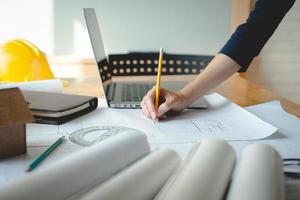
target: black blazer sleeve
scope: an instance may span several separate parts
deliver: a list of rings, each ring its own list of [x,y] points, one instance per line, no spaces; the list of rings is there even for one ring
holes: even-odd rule
[[[272,35],[285,15],[294,4],[295,0],[257,0],[254,10],[250,14],[246,22],[238,26],[234,33],[233,33],[231,37],[220,51],[219,53],[225,54],[230,57],[238,63],[241,67],[240,72],[245,72],[254,57],[257,56],[265,44]]]

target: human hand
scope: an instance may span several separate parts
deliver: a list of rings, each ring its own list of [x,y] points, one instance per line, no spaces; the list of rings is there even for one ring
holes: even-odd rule
[[[166,118],[167,114],[173,114],[180,113],[186,106],[186,98],[179,92],[175,93],[163,88],[160,89],[160,99],[159,104],[158,111],[156,111],[155,106],[155,91],[156,87],[154,86],[144,97],[141,103],[142,110],[145,115],[153,120],[164,118]]]

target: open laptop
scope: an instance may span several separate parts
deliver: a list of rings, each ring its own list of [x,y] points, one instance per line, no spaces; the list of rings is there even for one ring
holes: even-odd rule
[[[107,76],[103,76],[100,74],[104,71],[99,70],[100,75],[107,102],[109,107],[120,108],[140,108],[140,103],[145,95],[155,84],[155,82],[146,82],[120,81],[120,82],[112,80],[111,75]],[[101,65],[105,62],[106,68],[112,67],[106,55],[104,46],[102,38],[95,11],[93,8],[83,8],[84,15],[90,39],[94,54],[98,67],[98,69],[102,69]],[[169,81],[167,82],[162,82],[161,87],[168,89],[172,91],[177,91],[184,87],[188,82],[176,81]],[[207,107],[207,103],[204,99],[200,99],[192,104],[189,108],[203,108]]]

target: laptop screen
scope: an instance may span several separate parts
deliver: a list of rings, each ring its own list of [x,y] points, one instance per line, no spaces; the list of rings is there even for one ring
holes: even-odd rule
[[[90,39],[94,54],[102,81],[103,82],[110,79],[111,77],[111,71],[108,62],[108,58],[107,58],[103,42],[96,15],[95,10],[96,9],[90,8],[83,8],[85,20],[86,23]]]

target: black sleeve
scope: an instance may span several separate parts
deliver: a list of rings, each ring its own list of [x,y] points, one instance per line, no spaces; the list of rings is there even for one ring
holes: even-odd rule
[[[237,62],[241,67],[240,72],[245,72],[254,57],[257,56],[265,44],[272,35],[275,30],[285,15],[294,4],[295,0],[257,0],[254,10],[250,14],[246,22],[238,26],[236,30],[231,37],[224,46],[219,53],[225,54]]]

